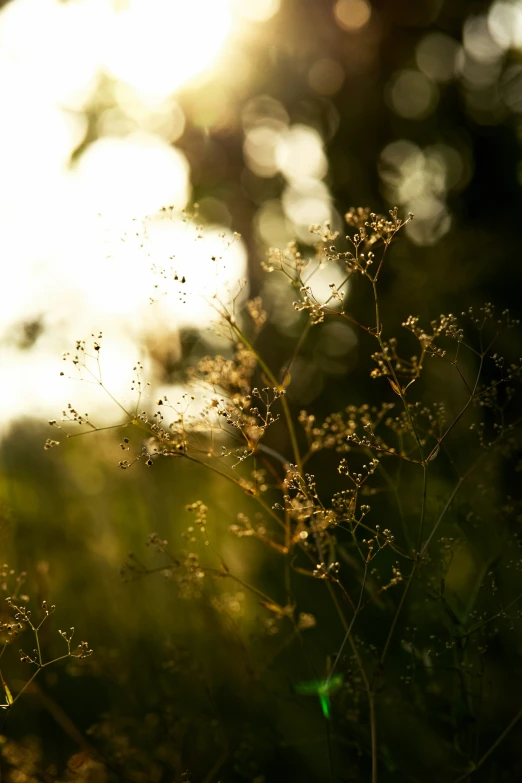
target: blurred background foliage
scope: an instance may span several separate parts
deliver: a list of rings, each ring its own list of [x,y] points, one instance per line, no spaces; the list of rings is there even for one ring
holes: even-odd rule
[[[371,780],[366,709],[361,693],[343,690],[333,697],[334,720],[326,725],[316,698],[295,695],[295,683],[310,678],[310,666],[323,677],[344,633],[321,584],[304,578],[295,589],[299,610],[315,615],[317,626],[303,631],[307,654],[285,619],[260,607],[258,597],[225,577],[207,580],[201,595],[186,595],[167,572],[127,582],[119,574],[130,553],[152,567],[163,565],[162,555],[145,544],[153,531],[181,552],[191,520],[184,506],[199,499],[208,506],[210,547],[193,545],[219,571],[222,560],[236,576],[284,603],[280,556],[253,539],[234,539],[227,530],[240,511],[255,513],[252,499],[203,468],[175,459],[118,471],[119,436],[99,433],[44,452],[48,418],[55,418],[76,389],[57,392],[42,368],[58,377],[60,351],[69,349],[78,328],[98,329],[118,322],[143,360],[154,391],[182,384],[186,369],[216,346],[215,337],[184,314],[154,328],[135,317],[135,296],[118,321],[119,279],[110,277],[110,256],[91,274],[89,258],[75,261],[84,238],[75,234],[65,246],[68,267],[53,266],[54,241],[69,221],[52,202],[54,169],[46,168],[53,130],[27,82],[40,68],[52,99],[78,125],[59,153],[67,174],[87,171],[99,192],[121,201],[126,218],[142,218],[174,190],[180,207],[197,200],[203,224],[241,233],[250,295],[262,295],[270,317],[258,348],[273,369],[287,362],[307,320],[291,308],[292,295],[260,271],[267,249],[297,238],[304,250],[313,243],[308,225],[329,220],[342,231],[342,214],[355,204],[381,212],[395,206],[416,216],[390,254],[381,287],[381,316],[393,335],[410,312],[427,320],[489,301],[520,315],[521,263],[522,4],[516,0],[477,2],[450,0],[243,0],[221,6],[233,21],[221,33],[210,3],[197,3],[197,14],[170,18],[168,4],[106,3],[122,14],[135,8],[142,29],[126,42],[130,58],[105,58],[75,90],[59,81],[73,64],[80,18],[56,27],[64,40],[52,49],[27,32],[40,21],[43,41],[65,9],[100,8],[100,3],[14,0],[0,8],[1,68],[8,126],[20,132],[0,134],[2,162],[14,155],[12,191],[4,184],[0,199],[5,219],[3,318],[0,347],[4,353],[0,493],[2,561],[28,573],[27,591],[36,606],[41,599],[58,604],[41,640],[51,654],[59,654],[58,628],[74,625],[95,651],[94,657],[45,670],[3,724],[2,773],[6,780],[255,781]],[[461,660],[432,683],[428,669],[413,673],[431,643],[441,645],[455,623],[444,606],[416,598],[403,619],[387,665],[394,685],[382,690],[379,701],[380,781],[441,781],[459,780],[475,742],[485,752],[519,709],[521,634],[515,621],[492,622],[469,653],[481,684],[468,701]],[[466,606],[482,577],[488,584],[477,611],[491,618],[520,590],[520,485],[515,456],[495,458],[455,507],[444,535],[474,539],[443,560],[452,607]],[[288,396],[295,417],[303,406],[321,418],[348,405],[391,400],[393,392],[370,379],[365,359],[371,341],[345,324],[328,321],[311,332],[294,366]],[[516,781],[522,776],[517,726],[471,780]],[[399,592],[364,611],[359,634],[364,656],[382,646]],[[176,78],[178,63],[160,47],[178,48],[187,59],[199,42],[215,49],[214,59],[198,75]],[[431,365],[418,398],[446,399],[450,410],[458,409],[458,390]],[[335,460],[326,455],[312,465],[325,497],[340,489]],[[138,157],[141,148],[163,150],[157,167],[182,183],[170,188],[149,178],[151,160]],[[451,490],[451,471],[445,463],[436,471],[431,500],[435,513]],[[362,320],[371,300],[355,280],[349,295],[351,312]],[[404,499],[406,517],[418,514],[420,484],[412,473],[410,492]],[[88,30],[90,46],[118,30],[95,18]],[[377,495],[372,503],[395,533],[396,522],[388,499]],[[465,459],[476,446],[464,436],[455,445],[454,459]],[[290,453],[281,427],[267,441],[284,454]],[[511,332],[504,347],[510,358],[518,358],[520,339]],[[8,74],[28,57],[25,76],[7,87]],[[11,653],[12,691],[26,677]],[[32,230],[44,248],[23,244]],[[184,252],[194,280],[204,275]],[[138,293],[147,304],[151,285],[140,285]],[[329,771],[327,745],[333,747],[334,778]],[[107,151],[91,169],[93,150]],[[125,147],[121,168],[110,166]],[[492,521],[484,530],[476,520],[483,515]],[[177,151],[173,170],[166,149]],[[66,299],[71,307],[52,317]],[[383,553],[388,570],[394,553]]]

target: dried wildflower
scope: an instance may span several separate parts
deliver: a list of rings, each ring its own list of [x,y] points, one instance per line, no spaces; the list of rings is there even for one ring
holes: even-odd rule
[[[254,299],[247,301],[246,308],[254,324],[256,336],[260,332],[266,323],[267,319],[267,314],[262,305],[262,301],[261,297],[255,297]]]
[[[379,305],[380,283],[392,241],[413,216],[401,217],[396,208],[384,217],[362,207],[346,213],[349,235],[340,238],[329,224],[310,227],[317,240],[314,250],[301,250],[296,242],[269,252],[262,268],[287,280],[295,310],[309,318],[294,354],[280,370],[264,358],[254,340],[268,320],[261,298],[212,301],[229,346],[220,355],[202,357],[187,378],[205,398],[197,414],[190,390],[176,402],[160,396],[152,413],[141,409],[145,382],[141,365],[134,365],[131,389],[136,405],[130,410],[118,403],[127,437],[121,438],[122,469],[140,463],[151,466],[158,458],[187,459],[218,474],[247,496],[245,510],[223,508],[231,537],[207,547],[210,510],[201,499],[185,506],[191,521],[168,540],[153,532],[146,542],[152,550],[150,567],[131,554],[121,571],[125,579],[140,579],[157,572],[183,600],[203,597],[238,638],[248,672],[252,666],[241,634],[243,625],[280,637],[273,645],[280,651],[323,620],[302,609],[299,579],[308,579],[310,590],[331,601],[340,620],[322,679],[300,685],[299,693],[318,695],[325,717],[334,719],[339,698],[340,714],[362,724],[362,716],[370,715],[370,726],[360,748],[371,747],[372,776],[376,778],[377,738],[375,699],[395,674],[386,657],[394,647],[414,661],[397,685],[417,684],[416,699],[422,691],[421,677],[439,700],[454,670],[458,676],[456,688],[476,707],[467,659],[482,672],[489,641],[501,621],[512,624],[522,616],[515,600],[506,601],[494,561],[485,565],[497,541],[511,550],[509,567],[522,572],[520,536],[513,532],[522,517],[519,499],[491,497],[482,470],[498,471],[503,459],[512,459],[516,471],[520,442],[516,406],[519,401],[522,361],[502,356],[501,336],[518,324],[508,311],[498,311],[489,302],[458,317],[447,313],[425,325],[417,315],[403,315],[400,345]],[[378,404],[362,404],[355,383],[339,386],[346,398],[341,410],[324,415],[301,410],[298,433],[286,394],[297,353],[307,350],[308,329],[331,318],[345,321],[363,333],[362,346],[370,343],[371,377],[385,379],[374,392],[383,394]],[[274,597],[263,592],[269,580],[249,578],[237,554],[258,547],[275,556],[284,572]],[[100,369],[101,337],[93,335],[93,347],[80,339],[65,359],[79,376],[89,374],[103,387]],[[20,598],[1,631],[8,644],[34,622]],[[98,428],[71,403],[62,415],[66,437]],[[329,265],[343,272],[342,281],[330,283],[327,301],[314,294],[314,272]],[[359,322],[350,308],[350,282],[356,275],[369,294],[369,306]],[[442,629],[426,646],[414,624],[421,613]],[[469,572],[473,583],[480,568],[483,587],[459,595]],[[86,643],[71,651],[71,632],[63,633],[70,657],[90,654]],[[22,652],[24,662],[39,666],[38,652]],[[482,597],[487,589],[495,601],[489,605]],[[259,614],[251,617],[247,596]],[[465,733],[477,718],[470,714]],[[370,604],[376,610],[366,623]],[[433,664],[440,657],[440,672]]]

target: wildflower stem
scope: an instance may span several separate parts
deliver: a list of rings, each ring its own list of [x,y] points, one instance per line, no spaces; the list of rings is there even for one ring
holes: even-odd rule
[[[366,561],[365,565],[362,583],[357,606],[355,607],[353,615],[338,652],[333,663],[330,671],[326,680],[327,685],[334,673],[341,656],[346,643],[351,633],[357,616],[360,610],[366,584],[368,565]]]
[[[294,425],[289,406],[286,397],[282,395],[281,400],[283,411],[287,425],[294,458],[297,469],[300,474],[302,473],[302,462]],[[281,387],[275,376],[263,359],[239,327],[234,323],[232,327],[239,338],[244,345],[255,357],[260,367],[263,371],[269,381],[275,388],[280,389]]]
[[[407,545],[411,548],[413,547],[404,515],[404,513],[400,496],[398,489],[398,483],[396,484],[392,479],[387,470],[383,467],[382,462],[379,462],[378,469],[383,476],[388,486],[394,497],[401,522],[403,532]],[[393,550],[403,555],[405,554],[399,551],[397,547],[393,546]],[[399,480],[397,477],[397,483]]]
[[[409,577],[393,618],[379,661],[379,665],[378,669],[381,670],[384,664],[398,619],[402,611],[403,606],[410,589],[418,565],[418,561],[415,561],[412,567]]]
[[[371,689],[368,693],[370,716],[371,746],[372,770],[372,778],[371,776],[372,783],[377,783],[378,779],[378,767],[377,744],[377,725],[375,707],[375,696]]]
[[[477,762],[472,765],[468,770],[453,781],[453,783],[460,783],[468,778],[473,773],[477,771],[508,735],[522,717],[522,706],[520,709],[508,725],[499,736]]]
[[[295,346],[291,356],[287,363],[282,367],[282,383],[286,384],[286,378],[291,376],[291,369],[312,327],[312,324],[309,318]]]
[[[417,542],[417,552],[420,557],[422,545],[422,538],[425,519],[426,513],[427,491],[427,465],[423,463],[423,486],[422,493],[421,512],[420,516],[418,533]],[[433,530],[432,533],[433,536]]]
[[[197,464],[201,465],[229,481],[244,491],[245,488],[240,481],[215,467],[211,464],[202,461],[185,453],[182,456],[186,459]],[[284,528],[284,524],[274,510],[259,497],[259,495],[252,495],[252,496],[268,515],[272,517],[277,522],[279,526]]]
[[[420,558],[421,554],[422,534],[424,523],[426,510],[427,490],[427,466],[423,463],[423,485],[421,510],[418,535],[417,556],[414,563],[392,621],[379,662],[379,670],[382,669],[395,629],[397,623],[407,596],[411,587]]]
[[[20,697],[27,689],[32,683],[39,673],[44,666],[39,666],[34,672],[30,679],[26,682],[22,688],[13,699],[11,707],[15,704]]]
[[[229,749],[225,748],[212,767],[202,780],[202,783],[211,783],[215,778],[221,768],[229,757],[230,753]]]
[[[331,583],[327,579],[325,583],[335,608],[347,634],[347,638],[357,664],[368,700],[370,723],[371,745],[371,754],[372,764],[371,783],[377,783],[378,779],[377,731],[375,705],[375,695],[372,688],[358,650],[352,635],[350,627],[340,606]]]
[[[422,558],[434,535],[449,509],[462,485],[473,473],[487,456],[487,452],[484,452],[466,472],[464,475],[459,478],[443,510],[439,516],[427,540],[419,551],[419,558]]]
[[[460,477],[443,510],[439,516],[430,534],[427,539],[421,547],[419,547],[419,556],[422,558],[428,547],[434,535],[461,487],[465,480],[465,477]]]
[[[469,398],[461,410],[448,427],[428,456],[428,461],[434,454],[465,413],[475,397],[479,381],[481,376],[484,358],[483,354],[480,359],[479,367],[475,381],[474,386]]]
[[[97,383],[105,392],[110,398],[122,411],[127,416],[132,420],[133,416],[129,412],[117,399],[108,389],[103,382],[100,377],[96,377],[96,375],[89,369],[91,368],[86,368],[93,378],[95,383]]]
[[[215,569],[203,567],[201,570],[206,574],[210,574],[214,576],[230,578],[252,593],[263,599],[264,602],[274,605],[277,605],[273,598],[272,598],[257,588],[251,585],[235,575],[228,571],[226,572]]]
[[[375,334],[378,339],[381,346],[381,350],[383,350],[383,346],[380,338],[382,329],[380,318],[378,298],[377,291],[376,282],[374,279],[372,283],[375,307]]]

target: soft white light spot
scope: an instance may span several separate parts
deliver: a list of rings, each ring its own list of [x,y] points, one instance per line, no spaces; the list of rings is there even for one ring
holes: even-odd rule
[[[389,83],[386,96],[389,103],[394,112],[403,118],[416,120],[424,118],[435,108],[437,101],[437,91],[435,85],[422,72],[414,70],[404,70],[395,74]]]
[[[185,116],[180,106],[173,97],[163,98],[159,100],[151,99],[144,95],[138,93],[126,84],[118,81],[114,87],[119,110],[123,112],[133,123],[134,129],[138,128],[158,135],[172,143],[176,141],[182,135],[185,128]]]
[[[501,59],[479,60],[472,56],[465,49],[461,49],[458,54],[456,60],[456,69],[462,83],[471,90],[479,91],[491,86],[497,81],[501,73],[503,64]]]
[[[327,173],[328,163],[323,148],[323,142],[319,133],[309,126],[297,124],[288,129],[277,148],[276,157],[279,168],[288,181],[297,182],[309,179],[322,179]]]
[[[99,71],[100,42],[100,32],[108,20],[108,3],[104,0],[61,3],[56,0],[15,0],[4,7],[0,12],[0,71],[8,68],[19,89],[23,88],[24,83],[42,99],[49,99],[57,103],[67,103],[70,107],[84,101],[96,86],[96,77]]]
[[[492,5],[488,14],[488,26],[492,37],[499,46],[506,50],[510,48],[522,48],[522,4],[520,1],[516,2],[506,2],[506,0],[500,0]]]
[[[416,61],[420,70],[433,80],[441,82],[448,82],[455,76],[455,62],[460,46],[454,39],[442,33],[436,32],[428,34],[421,39],[416,49]]]
[[[284,247],[292,240],[293,236],[285,216],[280,201],[275,199],[264,202],[258,211],[255,218],[256,232],[261,241],[268,247]]]
[[[235,0],[234,5],[234,9],[240,16],[249,21],[256,22],[265,22],[272,18],[280,9],[280,0]]]
[[[406,227],[407,233],[413,241],[420,245],[431,245],[440,239],[451,227],[451,219],[446,206],[445,199],[450,185],[448,181],[448,167],[453,158],[443,145],[429,147],[424,151],[410,141],[399,140],[386,146],[380,155],[379,172],[383,183],[386,197],[390,203],[399,204],[405,212],[413,211],[416,219]]]
[[[71,154],[83,139],[87,129],[87,123],[83,115],[64,111],[35,96],[30,102],[21,101],[16,92],[16,84],[3,83],[0,78],[0,102],[4,108],[0,130],[0,204],[4,225],[7,225],[7,215],[16,213],[27,216],[37,204],[41,210],[41,200],[47,202],[57,184],[57,180],[66,173]],[[39,130],[35,134],[35,122]]]
[[[433,245],[447,233],[451,226],[451,218],[444,203],[437,200],[428,198],[423,200],[416,200],[415,205],[417,212],[415,220],[407,225],[406,231],[410,239],[415,243],[422,246],[428,246]]]
[[[282,129],[279,123],[262,124],[252,127],[245,133],[244,150],[245,159],[248,166],[257,176],[264,177],[272,177],[278,172],[277,151],[282,139]]]
[[[332,298],[332,292],[331,283],[339,287],[346,278],[346,272],[339,264],[327,264],[322,266],[312,261],[303,275],[305,284],[309,286],[313,294],[313,298],[321,304],[329,303],[329,307],[335,310],[339,310],[339,301]],[[347,294],[350,286],[344,285],[342,291]]]
[[[369,22],[371,15],[371,7],[367,0],[338,0],[335,6],[334,12],[337,23],[346,30],[351,32],[356,31],[362,28]]]
[[[103,138],[90,145],[80,158],[75,170],[78,187],[86,201],[94,209],[105,214],[143,217],[165,205],[184,206],[188,200],[189,188],[189,167],[185,156],[167,143],[151,135],[137,133],[124,139],[114,138]]]
[[[501,84],[501,90],[503,101],[508,108],[515,113],[522,114],[522,66],[519,64],[508,66],[502,77]]]
[[[503,55],[503,49],[499,43],[492,37],[488,24],[487,17],[482,15],[468,18],[464,24],[463,33],[463,41],[464,47],[467,53],[476,60],[483,62],[490,62],[498,60]]]
[[[181,85],[206,69],[217,57],[231,29],[232,23],[228,0],[128,0],[123,10],[113,13],[109,24],[105,26],[105,44],[103,61],[105,68],[110,75],[133,86],[138,91],[157,98],[168,97]]]
[[[283,208],[287,217],[294,225],[295,232],[299,240],[309,244],[314,244],[318,239],[310,233],[309,228],[312,224],[323,223],[331,218],[331,197],[325,184],[317,180],[307,180],[286,188],[282,197]]]
[[[341,65],[337,61],[327,58],[323,58],[316,61],[309,70],[308,77],[308,81],[312,89],[320,95],[332,95],[339,91],[342,86],[344,79],[344,71]]]
[[[268,95],[262,94],[256,96],[248,101],[243,108],[241,116],[243,127],[247,130],[255,125],[262,124],[268,124],[273,127],[283,128],[289,125],[289,119],[287,111],[281,103]]]

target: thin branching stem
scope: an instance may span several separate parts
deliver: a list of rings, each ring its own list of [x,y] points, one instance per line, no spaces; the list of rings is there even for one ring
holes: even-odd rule
[[[302,473],[302,463],[301,456],[294,424],[286,396],[284,394],[281,398],[281,403],[287,426],[292,448],[295,463],[299,473]],[[280,385],[277,379],[259,353],[237,325],[236,323],[232,323],[232,328],[242,343],[255,357],[257,362],[269,381],[275,388],[279,389]]]
[[[377,730],[375,704],[375,695],[371,687],[369,679],[361,659],[360,654],[343,611],[340,606],[331,583],[326,579],[326,585],[332,601],[343,626],[344,626],[349,644],[357,664],[368,700],[370,725],[371,745],[371,754],[372,766],[371,779],[372,783],[377,783],[378,779],[378,760],[377,737]]]
[[[504,740],[516,725],[522,718],[522,706],[520,709],[506,727],[483,755],[479,759],[477,762],[472,764],[468,770],[453,781],[453,783],[461,783],[470,777],[475,772],[481,768],[484,763]]]

